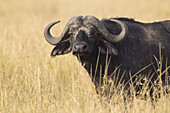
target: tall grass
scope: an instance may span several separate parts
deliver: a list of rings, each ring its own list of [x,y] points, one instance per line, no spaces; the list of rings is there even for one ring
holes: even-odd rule
[[[103,99],[102,103],[95,91],[95,89],[88,74],[75,57],[70,54],[53,58],[50,57],[50,53],[53,47],[45,41],[43,34],[44,27],[49,23],[56,20],[62,20],[62,23],[56,26],[52,30],[53,35],[59,35],[64,27],[65,23],[73,16],[80,15],[86,15],[90,14],[100,18],[114,17],[121,16],[136,18],[137,20],[148,21],[146,22],[170,19],[169,0],[118,0],[120,1],[112,0],[93,0],[95,1],[87,0],[82,1],[74,0],[4,0],[0,0],[0,112],[5,113],[55,113],[108,113],[122,112],[147,113],[151,112],[170,113],[169,105],[170,107],[169,95],[162,96],[155,105],[153,109],[150,99],[142,100],[135,97],[133,100],[129,100],[125,105],[121,94],[115,94],[109,103]]]

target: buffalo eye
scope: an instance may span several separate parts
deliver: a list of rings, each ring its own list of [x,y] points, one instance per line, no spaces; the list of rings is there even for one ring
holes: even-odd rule
[[[94,31],[90,31],[86,33],[88,34],[86,35],[91,36],[96,35],[96,32]]]
[[[69,34],[71,35],[75,35],[77,31],[77,29],[72,27],[71,29],[70,27]]]
[[[95,28],[94,27],[90,27],[88,32],[87,33],[89,36],[96,35],[96,33],[97,33]]]

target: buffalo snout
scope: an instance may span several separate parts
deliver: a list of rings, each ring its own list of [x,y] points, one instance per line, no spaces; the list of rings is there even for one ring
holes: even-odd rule
[[[87,43],[83,42],[77,42],[73,44],[73,54],[80,53],[88,53],[88,47]]]

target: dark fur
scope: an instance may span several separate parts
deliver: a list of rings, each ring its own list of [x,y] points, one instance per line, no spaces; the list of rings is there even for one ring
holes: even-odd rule
[[[86,32],[82,32],[77,38],[73,40],[73,37],[69,42],[64,42],[66,46],[61,43],[55,46],[58,47],[53,49],[52,56],[63,54],[65,53],[57,51],[65,51],[69,47],[70,51],[75,42],[80,42],[82,41],[88,43],[89,48],[92,52],[89,54],[80,57],[80,61],[91,76],[92,80],[97,88],[100,83],[100,78],[104,76],[106,64],[106,62],[109,62],[108,70],[107,72],[107,76],[113,78],[118,75],[114,74],[119,72],[118,71],[120,69],[119,77],[118,78],[118,82],[125,83],[129,81],[130,77],[129,73],[133,75],[145,67],[148,66],[147,68],[139,73],[133,78],[133,82],[134,81],[142,76],[143,78],[146,77],[151,80],[151,84],[157,79],[159,75],[157,62],[156,62],[155,58],[160,59],[160,54],[161,54],[163,60],[162,63],[162,71],[166,70],[166,67],[170,66],[170,21],[166,21],[150,23],[144,23],[138,22],[132,19],[124,18],[114,18],[124,22],[128,27],[128,33],[126,37],[120,42],[112,44],[103,39],[99,33],[97,33],[92,37],[96,39],[92,41],[94,42],[88,40],[88,36]],[[113,34],[118,34],[122,31],[119,25],[107,19],[100,20],[109,32]],[[112,51],[113,48],[117,50],[118,55]],[[162,80],[165,81],[165,73],[162,77]],[[122,73],[124,75],[123,79],[120,81]],[[151,79],[151,74],[155,73],[153,77]],[[119,68],[116,72],[114,72],[117,67]],[[96,72],[96,67],[98,63],[98,67]],[[160,53],[159,48],[161,48],[161,53]],[[170,73],[170,68],[167,72]],[[54,50],[56,54],[53,54]],[[97,59],[99,54],[99,60]],[[68,46],[69,44],[70,42],[70,46]],[[67,53],[69,52],[64,52]]]

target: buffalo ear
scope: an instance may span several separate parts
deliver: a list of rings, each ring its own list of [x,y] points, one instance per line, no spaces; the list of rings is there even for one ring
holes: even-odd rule
[[[114,45],[106,41],[102,41],[102,44],[101,42],[99,48],[101,53],[107,54],[108,51],[108,54],[117,55],[118,55],[118,52]]]
[[[61,42],[57,44],[54,48],[51,53],[52,58],[53,57],[57,55],[61,55],[66,54],[70,52],[72,48],[70,45],[69,41],[65,42]]]

